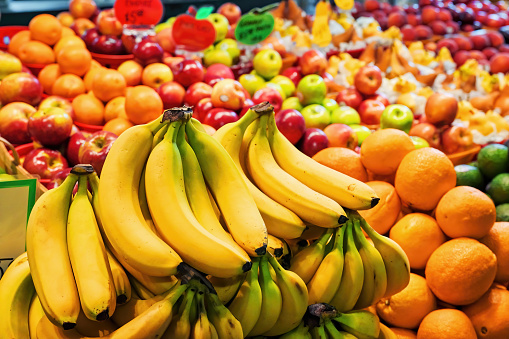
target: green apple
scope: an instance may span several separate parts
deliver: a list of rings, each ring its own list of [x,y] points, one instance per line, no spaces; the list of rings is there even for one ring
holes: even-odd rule
[[[288,109],[294,109],[300,112],[302,111],[303,107],[300,101],[297,97],[289,97],[283,101],[281,110]]]
[[[283,100],[285,100],[287,96],[283,89],[279,84],[271,82],[266,82],[264,86],[265,87],[270,87],[275,89],[280,93]]]
[[[339,108],[339,104],[334,99],[330,98],[325,98],[322,103],[322,104],[328,111],[332,113],[335,109]]]
[[[231,66],[232,66],[233,61],[230,55],[227,51],[218,49],[214,49],[205,53],[203,59],[204,65],[207,67],[211,65],[216,63],[220,63],[230,67]]]
[[[316,74],[310,74],[301,79],[297,87],[297,96],[303,105],[306,106],[312,104],[322,104],[326,96],[327,92],[327,87],[325,82],[323,78]]]
[[[350,125],[350,126],[356,133],[358,137],[358,144],[360,147],[362,143],[366,138],[368,136],[371,134],[371,130],[367,127],[362,125],[354,124],[355,125]]]
[[[312,104],[305,107],[301,110],[301,114],[304,116],[305,120],[306,128],[318,128],[323,129],[330,124],[330,112],[326,108],[321,105],[317,104]]]
[[[282,59],[279,53],[272,49],[265,49],[258,52],[255,56],[253,60],[253,66],[255,71],[260,75],[267,80],[271,79],[278,75],[282,67]]]
[[[3,181],[9,181],[16,180],[16,178],[12,175],[4,173],[2,174],[0,174],[0,182]]]
[[[0,52],[0,81],[8,75],[13,73],[17,73],[21,72],[22,68],[22,64],[20,60],[16,57],[15,56],[5,52],[1,51]]]
[[[225,39],[226,36],[229,29],[229,24],[228,19],[224,16],[218,13],[212,13],[205,19],[211,21],[215,29],[216,33],[216,37],[215,42],[221,41],[221,40]]]
[[[265,80],[260,76],[256,74],[244,74],[239,77],[239,81],[242,86],[246,89],[251,96],[259,89],[263,87],[265,84]]]
[[[430,147],[429,143],[424,138],[417,136],[410,136],[411,139],[414,144],[415,148],[418,149],[426,147]]]
[[[413,125],[414,116],[412,111],[407,106],[399,104],[394,104],[386,107],[382,114],[380,118],[380,129],[392,128],[399,129],[408,133]]]
[[[285,97],[291,97],[294,93],[296,89],[296,87],[293,81],[289,78],[285,76],[281,75],[277,75],[269,81],[272,83],[275,83],[280,85],[283,90],[285,94]]]
[[[236,41],[232,39],[225,39],[221,41],[215,46],[216,49],[220,49],[225,50],[229,53],[232,58],[233,62],[237,61],[240,55],[240,50]]]
[[[353,108],[348,106],[341,106],[337,108],[331,113],[331,123],[340,123],[348,125],[359,124],[360,124],[361,120],[359,113]]]

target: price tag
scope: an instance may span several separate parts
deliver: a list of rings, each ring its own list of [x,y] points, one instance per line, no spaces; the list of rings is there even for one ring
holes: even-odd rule
[[[351,10],[354,6],[354,0],[335,0],[335,3],[337,7],[343,10]]]
[[[246,14],[238,21],[235,31],[235,36],[238,41],[247,45],[253,45],[258,43],[266,39],[271,33],[274,27],[275,22],[273,15],[267,12],[260,14],[255,12]]]
[[[313,23],[312,29],[313,43],[314,43],[321,47],[324,47],[330,44],[332,40],[329,24],[329,18],[330,4],[326,1],[319,1],[316,6],[315,15],[315,19]]]
[[[207,20],[198,20],[193,16],[186,14],[182,14],[177,17],[173,25],[172,34],[174,41],[181,48],[190,51],[200,51],[205,49],[214,43],[216,35],[215,29],[212,23]]]
[[[204,6],[200,8],[199,8],[196,14],[195,18],[198,19],[204,19],[208,17],[213,11],[214,7],[212,6]]]
[[[141,25],[154,25],[160,22],[163,15],[163,6],[161,0],[116,0],[114,7],[115,15],[122,24]]]

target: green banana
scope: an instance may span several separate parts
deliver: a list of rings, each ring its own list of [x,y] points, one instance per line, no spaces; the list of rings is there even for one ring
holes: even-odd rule
[[[347,332],[354,335],[360,339],[374,339],[378,338],[380,331],[380,323],[378,317],[372,313],[368,311],[364,310],[358,310],[345,313],[340,313],[332,319],[335,321]]]

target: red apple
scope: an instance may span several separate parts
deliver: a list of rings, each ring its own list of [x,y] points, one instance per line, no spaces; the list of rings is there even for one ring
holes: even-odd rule
[[[363,100],[362,94],[354,87],[350,87],[338,92],[338,93],[336,97],[336,101],[339,105],[343,105],[351,107],[357,110]]]
[[[417,136],[422,138],[426,140],[430,145],[432,147],[439,149],[441,149],[441,144],[440,133],[438,129],[435,125],[425,122],[421,122],[411,127],[409,134],[411,136]]]
[[[307,128],[304,133],[304,134],[298,144],[298,148],[305,154],[311,157],[323,149],[329,147],[329,141],[326,134],[320,129],[316,128]]]
[[[491,28],[498,28],[502,27],[505,23],[505,20],[502,18],[497,14],[489,14],[487,17],[485,22],[486,26],[490,27]]]
[[[419,40],[425,40],[429,39],[433,36],[433,32],[430,27],[423,25],[419,25],[415,27],[416,39]]]
[[[375,94],[367,96],[366,95],[366,100],[376,100],[380,102],[385,106],[391,105],[388,99],[384,94],[380,93],[375,93]]]
[[[496,48],[492,47],[487,47],[489,48],[485,48],[482,52],[486,57],[489,61],[496,53],[497,55],[499,52]]]
[[[473,44],[472,43],[467,37],[461,36],[456,36],[451,38],[453,40],[457,43],[459,50],[462,50],[469,51],[473,48]]]
[[[475,20],[475,15],[474,11],[470,8],[466,8],[464,11],[460,12],[459,17],[460,21],[464,24],[468,24],[472,25]]]
[[[362,102],[358,109],[359,114],[362,122],[368,125],[376,125],[380,124],[380,118],[386,106],[382,103],[380,101],[374,100],[369,99]]]
[[[170,81],[163,84],[156,89],[163,102],[163,108],[166,109],[182,106],[184,102],[184,99],[186,92],[185,88],[180,84],[174,81]]]
[[[348,148],[354,150],[358,145],[358,138],[357,134],[350,126],[343,124],[336,123],[327,126],[324,131],[329,141],[329,147],[339,147]]]
[[[382,84],[382,77],[380,69],[376,66],[372,65],[368,65],[361,68],[357,73],[354,78],[354,84],[359,92],[365,95],[371,95],[375,93]]]
[[[447,23],[446,21],[447,29],[447,33],[450,34],[455,34],[459,32],[460,31],[460,27],[458,23],[453,21],[448,21]]]
[[[117,135],[111,132],[107,131],[98,131],[91,134],[80,147],[79,152],[79,159],[80,163],[89,164],[93,166],[98,175],[100,175],[105,160],[108,153],[113,143],[117,139]]]
[[[478,34],[480,35],[473,35],[469,36],[471,43],[472,41],[473,49],[478,50],[483,50],[484,48],[491,47],[491,41],[488,36],[483,34]]]
[[[137,61],[142,64],[146,65],[152,63],[161,62],[163,57],[164,52],[161,46],[156,42],[151,39],[145,38],[135,44],[133,48],[132,53]]]
[[[507,73],[509,70],[509,53],[498,53],[490,59],[490,69],[492,73]]]
[[[242,14],[240,7],[234,3],[228,2],[223,4],[217,9],[217,13],[221,14],[227,18],[230,25],[232,25],[236,23],[240,18]]]
[[[497,48],[505,43],[505,41],[504,37],[500,32],[494,31],[488,31],[486,34],[490,40],[491,44],[493,47]]]
[[[283,99],[280,93],[275,89],[271,87],[264,87],[255,92],[252,98],[252,100],[255,104],[259,104],[267,100],[273,106],[276,113],[280,111],[283,103]]]
[[[198,82],[191,85],[186,91],[184,99],[184,103],[189,106],[194,106],[202,99],[211,97],[213,89],[210,85],[202,82]]]
[[[452,21],[452,16],[450,11],[446,9],[441,9],[438,14],[438,20],[440,20],[444,22]]]
[[[499,52],[505,53],[509,53],[509,45],[507,44],[501,44],[503,45],[499,46],[498,51],[499,49]]]
[[[436,20],[429,23],[429,25],[435,35],[443,35],[447,34],[447,25],[443,22],[439,20]]]
[[[488,14],[488,13],[484,11],[480,11],[475,14],[475,19],[483,24],[485,24],[487,20]]]
[[[68,141],[67,148],[66,156],[68,161],[70,165],[76,165],[80,163],[79,158],[79,151],[80,147],[85,141],[89,137],[90,133],[85,132],[81,131],[75,132],[77,133],[72,134]]]
[[[388,26],[390,27],[392,26],[401,27],[408,23],[406,14],[401,12],[394,12],[388,15]]]
[[[255,105],[251,98],[247,98],[244,102],[243,108],[241,110],[239,114],[239,118],[243,117],[251,107]]]
[[[380,4],[378,1],[374,0],[366,0],[364,3],[364,7],[366,11],[371,12],[379,9],[380,8]]]
[[[116,16],[113,8],[105,9],[100,12],[97,17],[95,22],[100,33],[104,35],[110,35],[121,36],[123,30],[123,26]]]
[[[190,59],[186,59],[179,63],[172,69],[174,76],[174,80],[179,83],[186,88],[195,83],[203,81],[205,73],[205,71],[201,63],[196,60]]]
[[[240,117],[233,111],[228,109],[222,108],[213,108],[207,112],[202,121],[203,123],[211,126],[217,130],[224,125],[228,123],[237,121]]]
[[[38,107],[40,109],[52,107],[58,107],[62,109],[73,119],[74,119],[74,111],[72,105],[72,104],[68,99],[58,96],[57,96],[52,95],[47,97],[41,101]]]
[[[298,86],[298,84],[302,78],[302,74],[299,67],[289,67],[282,71],[281,74],[282,75],[287,77],[294,82],[295,86]]]
[[[275,117],[276,125],[278,129],[291,143],[295,145],[301,138],[304,134],[306,128],[305,125],[305,120],[302,114],[298,111],[294,109],[286,109],[278,112]]]
[[[400,31],[401,31],[403,41],[414,41],[416,38],[414,27],[410,25],[406,25],[402,27]]]
[[[459,66],[463,65],[469,58],[470,60],[470,51],[460,50],[454,55],[453,59],[455,63]]]
[[[421,15],[423,24],[428,24],[432,22],[433,21],[437,20],[439,13],[439,9],[433,6],[425,6],[422,10]]]
[[[94,40],[100,36],[99,29],[98,31],[97,27],[93,27],[88,29],[81,34],[81,37],[84,42],[89,50],[93,50],[93,46]]]
[[[51,178],[50,179],[51,181],[47,184],[45,185],[48,190],[51,189],[55,188],[61,185],[61,184],[67,177],[70,173],[72,169],[71,167],[67,167],[69,168],[64,168],[52,174]]]
[[[193,117],[199,120],[201,122],[207,113],[207,112],[214,108],[214,106],[210,97],[208,98],[204,98],[198,101],[198,102],[193,108]]]
[[[12,102],[0,108],[0,135],[13,144],[23,144],[31,142],[31,138],[27,131],[28,119],[30,115],[36,112],[36,109],[32,106],[23,102]]]
[[[328,65],[327,59],[323,53],[317,50],[312,49],[307,51],[301,56],[299,60],[299,64],[301,71],[302,75],[315,74],[320,74],[325,71]]]
[[[112,55],[117,55],[124,54],[125,52],[122,42],[118,37],[111,35],[100,35],[92,41],[91,51],[96,53]]]
[[[58,107],[50,107],[46,108],[40,108],[34,113],[29,116],[27,128],[31,138],[44,146],[56,146],[61,144],[69,137],[72,130],[73,121],[70,115],[64,110]]]
[[[78,18],[71,24],[70,28],[74,31],[77,36],[82,36],[85,31],[89,29],[94,28],[96,25],[90,20],[86,18]]]
[[[407,17],[407,21],[409,25],[414,26],[414,27],[422,24],[422,22],[421,15],[417,14],[409,14]]]
[[[204,82],[212,86],[219,81],[223,79],[235,79],[234,73],[233,72],[230,67],[227,66],[223,64],[214,64],[208,67],[205,73],[203,81]]]
[[[42,87],[38,79],[33,75],[21,72],[22,73],[16,73],[10,74],[3,79],[0,84],[0,101],[3,105],[13,102],[25,102],[33,106],[37,105],[42,100]]]
[[[427,100],[425,107],[426,120],[431,123],[438,127],[451,124],[455,119],[458,108],[458,101],[452,95],[445,93],[433,93]]]
[[[458,44],[452,39],[451,39],[445,38],[447,39],[443,39],[437,42],[437,51],[438,51],[443,47],[447,48],[450,52],[452,56],[453,55],[459,50]]]
[[[33,174],[38,175],[43,179],[50,179],[53,174],[63,169],[68,167],[67,161],[64,157],[59,151],[50,149],[42,148],[34,149],[27,154],[23,162],[23,166],[29,173]]]
[[[443,131],[441,135],[443,150],[446,154],[450,154],[467,150],[473,146],[473,137],[472,133],[468,127],[462,126],[452,126]]]
[[[243,106],[244,101],[246,97],[244,90],[242,86],[238,81],[231,79],[224,79],[220,81],[213,87],[211,96],[212,102],[216,108],[223,108],[235,111],[239,111]]]
[[[471,52],[470,50],[469,57],[470,59],[474,59],[478,61],[487,61],[485,54],[478,50],[472,50]]]

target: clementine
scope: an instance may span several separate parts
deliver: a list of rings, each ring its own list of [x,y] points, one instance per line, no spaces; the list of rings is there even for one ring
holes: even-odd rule
[[[496,222],[486,236],[480,239],[480,242],[484,244],[496,255],[497,259],[497,271],[495,281],[501,283],[505,283],[509,282],[509,222]]]
[[[123,132],[129,128],[134,126],[134,124],[130,121],[126,119],[122,118],[118,117],[120,118],[115,118],[109,121],[104,125],[103,130],[112,132],[118,136],[120,136]]]
[[[127,86],[133,86],[140,85],[141,83],[143,68],[140,64],[133,60],[127,60],[122,63],[117,69],[124,77],[126,81]]]
[[[90,52],[85,48],[78,47],[66,47],[61,50],[57,55],[57,62],[59,65],[62,73],[73,74],[79,76],[83,76],[90,68],[92,58]]]
[[[116,118],[121,118],[128,119],[126,114],[125,111],[125,97],[121,96],[115,98],[111,100],[105,105],[104,118],[106,122]]]
[[[63,74],[56,79],[52,87],[52,94],[60,96],[66,98],[73,98],[77,96],[86,92],[85,85],[83,81],[79,76],[72,74]]]
[[[67,36],[63,37],[57,42],[53,48],[54,52],[58,59],[58,56],[59,52],[64,49],[69,48],[74,48],[74,47],[86,49],[86,47],[85,42],[81,38],[74,35],[72,36]]]
[[[413,331],[408,329],[391,327],[390,329],[391,329],[398,339],[416,339],[417,337],[416,333]]]
[[[32,40],[40,41],[50,46],[56,44],[61,37],[62,31],[62,25],[58,19],[54,16],[49,14],[40,14],[31,19],[29,23],[29,28]]]
[[[56,64],[51,64],[47,65],[39,72],[38,77],[39,80],[43,88],[44,93],[51,95],[52,93],[52,87],[55,81],[61,74],[59,66],[55,63]]]
[[[72,102],[72,106],[75,113],[76,121],[81,123],[93,125],[102,125],[104,121],[104,106],[101,101],[91,94],[81,94],[76,97]]]
[[[21,45],[28,41],[30,41],[30,31],[28,30],[24,30],[18,32],[12,36],[9,42],[8,47],[8,52],[16,56],[20,55],[19,54],[19,49]]]
[[[20,46],[18,52],[18,56],[22,63],[27,64],[50,64],[55,62],[55,56],[53,50],[47,45],[41,42],[32,40],[24,43]]]
[[[126,87],[126,82],[124,78],[121,73],[116,70],[103,68],[95,74],[92,83],[92,90],[95,96],[104,102],[107,102],[112,99],[116,97],[125,95]]]
[[[436,310],[428,314],[422,321],[417,333],[417,339],[477,339],[474,327],[468,317],[461,311],[454,309],[439,309],[441,310]]]
[[[374,190],[380,199],[377,205],[371,209],[359,211],[358,212],[378,233],[383,234],[387,233],[395,223],[401,210],[401,202],[393,185],[389,183],[381,181],[370,181],[365,183]]]
[[[70,28],[63,26],[62,28],[62,32],[61,37],[77,36],[76,35],[76,33]]]
[[[339,147],[329,147],[320,151],[313,156],[313,159],[323,165],[350,176],[356,179],[364,182],[367,181],[367,173],[361,161],[359,154],[350,149]]]
[[[98,72],[103,69],[102,65],[100,68],[96,67],[92,67],[88,70],[83,78],[85,85],[87,91],[92,91],[92,87],[94,78],[97,73]]]
[[[131,121],[135,124],[143,124],[152,121],[160,116],[163,111],[163,104],[161,99],[157,92],[153,88],[143,85],[133,87],[129,87],[126,92],[125,110],[128,118]]]

